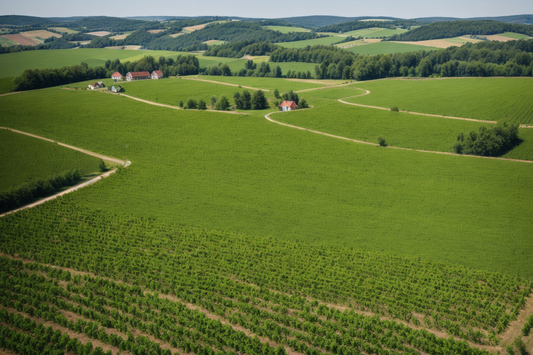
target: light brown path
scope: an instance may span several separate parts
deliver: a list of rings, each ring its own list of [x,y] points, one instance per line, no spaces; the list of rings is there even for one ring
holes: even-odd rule
[[[1,94],[0,93],[0,97],[9,95],[16,94],[20,93],[20,91],[16,91],[18,92],[12,92]]]
[[[22,210],[37,206],[54,199],[58,197],[95,183],[102,179],[107,177],[116,172],[116,168],[99,176],[84,182],[48,197],[14,210],[0,214],[0,217]],[[4,127],[0,127],[0,129],[4,129],[36,138],[58,144],[67,148],[75,150],[104,160],[122,165],[126,167],[132,163],[129,161],[125,162],[116,158],[110,157],[73,146],[62,143],[43,137],[14,129]]]
[[[378,146],[378,144],[373,143],[354,139],[335,135],[298,126],[292,125],[274,120],[269,115],[277,113],[282,113],[281,111],[279,112],[275,112],[269,113],[264,116],[267,120],[280,125],[301,130],[334,138],[353,142],[363,144]],[[515,159],[507,158],[489,157],[473,155],[466,155],[453,153],[449,152],[431,151],[409,148],[388,146],[383,148],[404,150],[446,155],[450,155],[460,157],[466,157],[498,160],[511,161],[525,163],[533,163],[533,161]]]
[[[164,107],[179,110],[184,110],[181,107],[164,104],[158,103],[151,101],[124,94],[120,93],[121,94],[118,93],[114,95],[126,97],[134,100],[149,104],[156,106]],[[207,109],[209,110],[194,110],[197,111],[202,111],[213,112],[222,113],[233,114],[244,115],[248,115],[248,113],[244,113],[233,111],[227,111],[213,110]]]
[[[460,120],[478,122],[484,123],[497,124],[497,121],[483,120],[451,116],[439,115],[435,114],[419,113],[417,112],[400,110],[398,112],[424,116],[442,118]],[[356,106],[361,107],[377,109],[381,110],[390,111],[390,108],[353,103],[347,102],[343,100],[356,97],[368,95],[372,93],[368,90],[354,87],[354,88],[365,91],[366,93],[345,98],[342,99],[338,99],[338,101],[344,104]],[[522,128],[533,128],[533,125],[528,125],[520,124],[519,127]]]
[[[252,90],[254,90],[271,91],[268,89],[260,88],[256,88],[247,86],[237,85],[239,84],[234,84],[223,82],[216,81],[212,80],[203,79],[191,77],[183,77],[183,79],[187,80],[191,80],[207,82],[212,83],[219,84],[236,87],[244,88]]]
[[[349,83],[347,83],[338,85],[326,86],[314,88],[305,89],[297,91],[294,92],[297,93],[312,91],[335,88],[352,85],[353,83],[351,82]],[[359,89],[361,90],[363,90],[364,89]],[[358,89],[360,88],[356,88]]]

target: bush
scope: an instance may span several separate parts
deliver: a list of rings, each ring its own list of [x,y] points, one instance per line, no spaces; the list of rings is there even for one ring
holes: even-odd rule
[[[198,110],[205,110],[207,109],[207,105],[206,104],[203,100],[199,100],[197,106]]]
[[[229,101],[225,95],[221,95],[216,102],[216,104],[215,109],[224,111],[228,109],[231,106]]]
[[[378,142],[379,146],[386,147],[387,145],[386,140],[382,137],[378,137]]]
[[[196,100],[195,100],[191,98],[190,97],[187,101],[186,105],[187,109],[195,109],[197,108],[197,104]]]
[[[392,107],[391,107],[390,111],[397,112],[399,112],[399,110],[398,106],[394,106]]]
[[[304,109],[309,107],[309,106],[307,102],[303,97],[302,100],[301,98],[298,106],[300,109]]]
[[[503,124],[499,124],[491,128],[481,126],[478,131],[479,132],[473,131],[467,134],[461,133],[457,138],[457,143],[454,147],[454,150],[458,153],[471,154],[485,156],[497,156],[502,154],[516,146],[520,141],[518,134],[519,124],[509,124],[505,122]],[[457,152],[457,148],[461,150],[461,152]]]

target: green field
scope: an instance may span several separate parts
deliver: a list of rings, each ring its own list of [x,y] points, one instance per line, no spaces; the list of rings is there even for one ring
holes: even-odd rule
[[[114,95],[53,88],[1,97],[0,102],[3,108],[2,125],[36,133],[97,152],[133,161],[132,166],[106,182],[76,193],[72,198],[89,210],[97,209],[107,214],[125,213],[211,229],[296,240],[325,245],[344,245],[495,271],[530,277],[533,247],[526,237],[529,233],[532,172],[533,166],[529,164],[393,150],[356,144],[276,125],[263,119],[264,112],[254,112],[248,116],[192,111],[180,111],[151,106]],[[218,94],[205,85],[204,97]],[[134,85],[155,85],[148,81],[133,83],[128,91],[134,90]],[[184,97],[194,96],[188,86]]]
[[[298,27],[282,26],[263,26],[263,28],[269,29],[271,30],[278,31],[282,33],[301,32],[310,32],[310,30],[305,28]]]
[[[65,27],[51,27],[49,28],[58,32],[70,34],[78,33],[80,31],[76,31]]]
[[[18,43],[14,41],[7,38],[3,37],[0,36],[0,46],[9,46],[18,45]]]
[[[404,29],[393,29],[379,28],[369,28],[352,31],[343,33],[343,35],[351,36],[355,37],[374,38],[389,37],[393,35],[403,33],[408,31]]]
[[[298,41],[277,43],[279,45],[286,48],[304,48],[308,46],[321,45],[331,45],[331,44],[339,42],[343,40],[343,38],[336,36],[331,36],[327,37],[319,38],[314,39]]]
[[[181,54],[191,54],[181,52],[163,51],[133,50],[97,49],[88,49],[43,50],[35,51],[28,51],[4,54],[0,55],[0,78],[13,77],[20,75],[24,69],[45,68],[59,68],[65,66],[78,64],[84,62],[91,66],[103,66],[107,60],[119,59],[123,62],[140,60],[146,55],[151,55],[157,59],[161,56],[168,57],[176,57]]]
[[[281,78],[270,78],[248,77],[239,77],[217,76],[200,76],[201,79],[211,80],[233,84],[253,87],[271,91],[277,88],[280,93],[287,92],[290,90],[296,91],[325,86],[317,83],[294,81]]]
[[[522,34],[510,32],[504,32],[506,33],[496,34],[498,35],[515,39],[522,39],[529,38],[529,36]]]
[[[389,108],[395,106],[402,110],[483,120],[516,122],[527,124],[533,124],[533,103],[530,99],[530,94],[533,89],[533,80],[526,78],[456,78],[458,79],[412,80],[383,80],[357,83],[357,86],[371,91],[373,94],[347,100],[346,101]]]
[[[99,171],[99,167],[100,159],[48,142],[21,134],[9,131],[4,129],[0,129],[0,165],[3,167],[0,170],[0,191],[5,191],[27,183],[46,179],[58,174],[75,169],[79,170],[81,175],[85,175]]]
[[[427,51],[439,49],[432,47],[424,46],[392,42],[379,42],[375,43],[366,45],[347,48],[346,50],[359,54],[372,55],[380,54],[399,53],[418,51],[422,51],[423,50]]]
[[[0,78],[0,94],[2,94],[7,93],[11,91],[12,82],[13,78]]]

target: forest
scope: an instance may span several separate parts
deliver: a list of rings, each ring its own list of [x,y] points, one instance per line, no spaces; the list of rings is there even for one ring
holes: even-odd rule
[[[418,41],[443,38],[450,38],[465,35],[490,35],[507,32],[513,32],[527,35],[533,38],[533,26],[529,25],[509,23],[484,20],[470,20],[466,21],[438,22],[414,29],[408,32],[391,36],[388,40],[395,41]]]
[[[393,29],[398,28],[408,29],[412,26],[420,26],[420,23],[418,23],[414,20],[404,20],[382,21],[363,21],[357,20],[355,21],[345,22],[343,23],[326,26],[316,29],[316,32],[325,32],[342,33],[362,29],[376,27]]]
[[[257,42],[253,41],[242,41],[213,46],[212,46],[202,54],[205,56],[230,57],[235,58],[240,58],[246,55],[255,56],[260,56],[269,55],[279,47],[274,44],[266,42]]]

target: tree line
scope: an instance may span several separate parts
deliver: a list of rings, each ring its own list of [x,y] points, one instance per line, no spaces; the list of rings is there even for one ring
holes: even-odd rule
[[[63,187],[74,185],[80,178],[79,172],[75,169],[51,177],[47,179],[39,180],[22,185],[7,191],[0,191],[0,213],[6,212],[15,209],[28,203],[35,199],[50,195],[55,191]]]
[[[274,44],[266,42],[257,42],[253,41],[241,41],[219,45],[211,46],[207,51],[202,54],[205,56],[212,56],[223,57],[240,58],[246,55],[254,56],[258,56],[269,55],[279,47]]]
[[[274,62],[300,62],[317,63],[315,70],[315,78],[328,79],[345,79],[368,80],[382,78],[403,76],[418,77],[439,76],[443,77],[468,76],[533,76],[533,41],[527,40],[516,40],[518,41],[468,43],[460,47],[451,47],[439,50],[375,55],[359,55],[339,48],[327,46],[317,46],[295,49],[278,48],[272,54],[270,60]]]
[[[164,77],[187,75],[197,75],[200,71],[200,66],[198,58],[193,55],[180,55],[175,59],[170,57],[168,58],[161,56],[157,60],[152,56],[145,56],[139,61],[121,63],[120,59],[110,60],[106,61],[105,66],[107,70],[107,77],[111,77],[114,72],[118,72],[125,76],[127,72],[150,71],[159,70],[163,72]]]
[[[105,78],[107,72],[105,68],[101,66],[90,68],[87,64],[82,62],[81,64],[59,68],[25,69],[22,74],[14,79],[13,82],[12,91],[17,91],[30,90],[68,84],[88,80]]]
[[[533,38],[533,26],[513,23],[507,23],[488,20],[461,20],[463,21],[437,22],[417,28],[402,34],[397,34],[390,37],[390,41],[417,41],[444,38],[450,38],[465,35],[491,35],[506,32],[513,32],[527,35]]]
[[[377,27],[382,28],[392,29],[401,28],[408,29],[412,26],[420,26],[420,24],[414,20],[404,20],[382,21],[364,21],[356,20],[353,21],[342,23],[325,26],[318,28],[315,32],[328,32],[339,33],[348,32],[361,29]]]
[[[499,156],[508,151],[521,142],[521,141],[518,135],[519,131],[519,124],[510,124],[506,122],[489,128],[482,126],[478,129],[478,132],[472,131],[467,134],[463,133],[459,134],[457,138],[457,142],[454,146],[454,151],[459,154],[469,154],[485,156]]]

